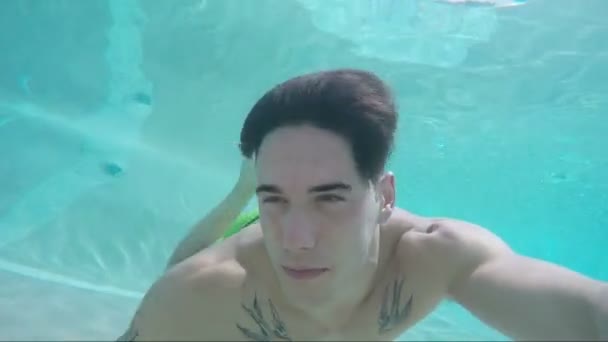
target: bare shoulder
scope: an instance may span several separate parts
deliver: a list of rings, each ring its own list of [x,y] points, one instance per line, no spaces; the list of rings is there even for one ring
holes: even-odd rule
[[[397,297],[393,301],[405,303],[400,311],[407,314],[399,327],[404,329],[423,319],[444,299],[450,296],[450,289],[459,277],[493,255],[499,254],[509,250],[508,246],[498,237],[488,230],[478,225],[460,220],[446,218],[426,217],[414,214],[401,209],[396,209],[384,228],[387,246],[395,246],[394,253],[390,253],[395,267],[388,270],[386,280],[393,286],[401,287],[396,293],[407,298],[407,302]],[[386,314],[383,321],[390,322],[396,318]],[[392,312],[383,305],[381,312]]]
[[[486,228],[474,223],[452,218],[434,217],[427,217],[414,214],[403,209],[397,209],[391,219],[392,224],[400,227],[402,244],[406,247],[413,247],[412,245],[424,244],[426,248],[434,246],[441,247],[450,247],[454,248],[471,247],[475,250],[500,251],[504,251],[509,249],[506,243],[495,234]]]
[[[167,271],[164,275],[154,282],[142,299],[135,315],[132,320],[128,330],[119,340],[189,340],[203,337],[213,339],[224,337],[222,327],[232,314],[232,308],[237,308],[246,272],[236,262],[229,260],[223,261],[213,264],[200,263],[202,259],[190,258]]]
[[[459,255],[504,253],[502,252],[511,251],[507,244],[498,236],[486,228],[474,223],[452,218],[431,218],[426,221],[426,225],[417,229],[410,235],[404,234],[403,239],[404,242],[418,240],[430,247],[435,246],[442,249],[447,248],[445,252],[455,252]]]
[[[248,274],[248,262],[261,243],[255,226],[245,231],[203,250],[175,265],[153,283],[142,299],[128,330],[121,336],[120,340],[214,340],[237,339],[241,338],[240,332],[235,326],[235,319],[242,316],[242,300],[251,277]]]
[[[435,278],[442,278],[447,282],[452,280],[458,274],[466,273],[468,269],[472,270],[480,264],[496,256],[512,252],[509,246],[498,236],[486,228],[474,223],[452,218],[422,218],[418,217],[418,221],[414,224],[414,228],[408,230],[401,236],[398,249],[398,255],[407,263],[415,259],[418,264],[424,264],[425,272],[434,272]]]

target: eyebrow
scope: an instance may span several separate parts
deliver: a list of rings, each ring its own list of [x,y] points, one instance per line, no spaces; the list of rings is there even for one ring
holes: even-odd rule
[[[316,185],[309,188],[308,192],[311,193],[327,192],[332,191],[349,191],[353,189],[350,185],[343,182],[331,182],[333,183],[328,183]],[[256,193],[266,192],[273,193],[282,193],[283,191],[278,186],[270,184],[260,184],[256,189]]]

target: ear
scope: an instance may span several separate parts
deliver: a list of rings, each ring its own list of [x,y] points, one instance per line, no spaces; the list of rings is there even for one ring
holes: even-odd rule
[[[380,205],[379,211],[380,210],[378,218],[379,224],[383,224],[387,222],[391,215],[395,206],[395,178],[393,172],[386,172],[380,179],[377,186]]]

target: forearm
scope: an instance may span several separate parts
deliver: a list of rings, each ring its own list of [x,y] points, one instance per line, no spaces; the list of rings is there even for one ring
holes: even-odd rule
[[[254,194],[254,190],[244,185],[237,183],[226,197],[192,228],[186,236],[178,245],[169,260],[167,267],[170,267],[189,257],[204,248],[212,244],[221,237],[223,233],[238,216],[245,207]]]

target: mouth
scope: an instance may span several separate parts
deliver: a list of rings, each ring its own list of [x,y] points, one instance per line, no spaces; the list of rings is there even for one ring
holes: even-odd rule
[[[307,280],[316,278],[320,276],[330,270],[327,268],[291,268],[286,266],[282,266],[283,269],[288,276],[294,279],[299,280]]]

